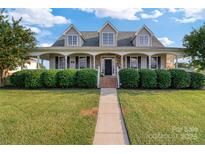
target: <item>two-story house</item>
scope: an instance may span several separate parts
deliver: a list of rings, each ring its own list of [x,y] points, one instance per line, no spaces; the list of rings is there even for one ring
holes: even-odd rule
[[[134,68],[138,69],[142,68],[157,69],[165,69],[177,67],[178,57],[185,55],[182,48],[165,47],[157,38],[151,30],[145,25],[137,31],[118,31],[111,23],[107,22],[97,31],[79,31],[74,25],[70,25],[51,47],[39,47],[34,50],[30,55],[39,59],[44,59],[49,61],[49,69],[61,69],[74,68],[78,69],[89,68],[100,69],[100,72],[106,76],[116,76],[117,68]]]

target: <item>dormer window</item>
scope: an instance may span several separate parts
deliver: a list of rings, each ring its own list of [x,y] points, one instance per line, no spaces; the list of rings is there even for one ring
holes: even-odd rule
[[[77,35],[68,35],[68,46],[77,46],[78,42],[77,41]]]
[[[147,35],[140,35],[139,38],[139,44],[142,46],[148,46],[149,44],[149,36]]]
[[[114,33],[112,32],[103,32],[102,34],[103,40],[102,44],[103,42],[103,45],[114,45]]]

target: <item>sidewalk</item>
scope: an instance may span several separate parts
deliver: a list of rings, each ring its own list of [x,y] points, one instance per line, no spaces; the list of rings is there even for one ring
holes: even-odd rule
[[[130,143],[129,142],[128,138],[123,119],[118,100],[116,88],[101,88],[101,92],[99,105],[99,109],[97,122],[95,130],[95,134],[93,144],[100,144],[115,145],[122,144],[126,145]]]

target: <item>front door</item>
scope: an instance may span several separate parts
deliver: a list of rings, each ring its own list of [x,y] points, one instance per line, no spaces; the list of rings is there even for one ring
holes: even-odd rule
[[[112,59],[105,59],[105,75],[112,75]]]

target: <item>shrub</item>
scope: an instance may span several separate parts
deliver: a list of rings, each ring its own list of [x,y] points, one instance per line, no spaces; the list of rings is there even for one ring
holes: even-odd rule
[[[192,72],[190,73],[191,77],[191,83],[190,87],[194,89],[199,89],[203,87],[205,82],[205,76],[203,74],[194,72]]]
[[[120,79],[121,87],[126,88],[137,88],[139,85],[139,74],[137,70],[136,69],[128,68],[127,69],[123,69],[119,71],[119,75]]]
[[[141,69],[140,71],[139,69],[140,79],[140,86],[143,88],[156,88],[157,86],[157,75],[155,71],[153,70],[145,69]]]
[[[25,86],[25,77],[27,73],[29,70],[24,70],[16,72],[11,75],[10,80],[12,86],[20,88],[24,88]]]
[[[170,87],[171,85],[171,75],[169,71],[165,70],[156,70],[157,78],[157,87],[161,89],[165,89]]]
[[[75,81],[76,74],[76,70],[72,69],[68,69],[66,70],[62,70],[58,72],[57,71],[56,78],[57,86],[63,88],[68,88],[72,87],[76,84]]]
[[[176,89],[184,88],[188,88],[190,85],[191,77],[190,79],[190,74],[183,70],[176,69],[172,69],[170,70],[171,76],[171,84],[172,88],[178,88]]]
[[[56,86],[56,73],[59,71],[55,70],[45,70],[41,75],[41,79],[42,83],[45,88],[55,88]]]
[[[43,87],[41,79],[41,75],[43,72],[43,70],[28,70],[25,74],[25,88],[30,88],[32,89],[41,88]]]
[[[76,80],[77,86],[83,88],[95,88],[97,84],[97,71],[93,69],[81,69],[83,70],[79,70],[77,71]]]

